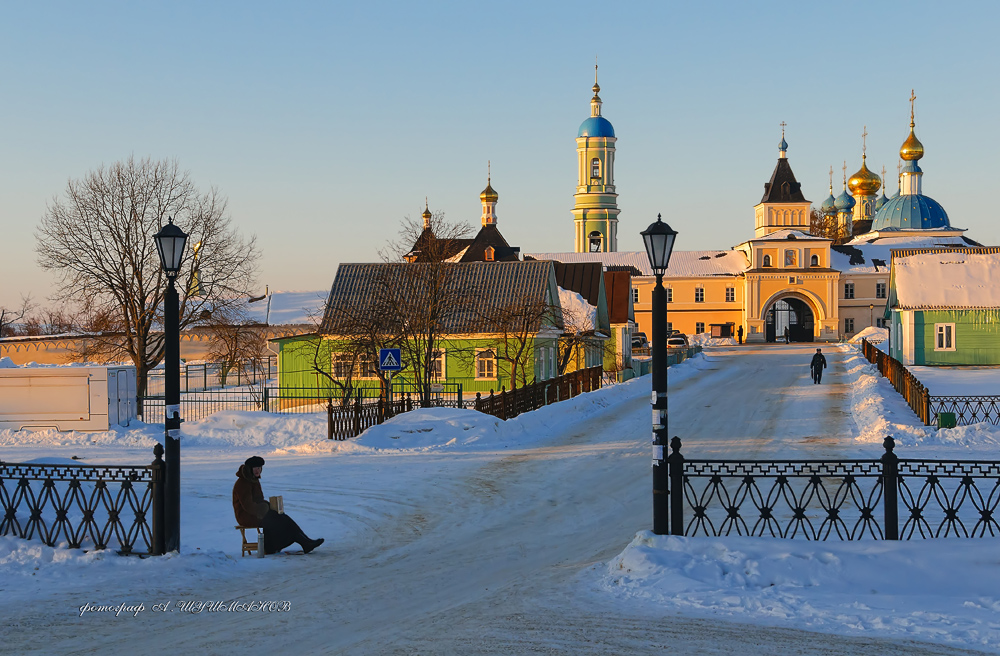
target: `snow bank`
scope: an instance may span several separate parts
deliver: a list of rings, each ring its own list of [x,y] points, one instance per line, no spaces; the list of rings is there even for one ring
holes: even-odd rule
[[[662,613],[672,610],[695,615],[849,635],[875,635],[941,642],[996,651],[1000,649],[1000,568],[983,564],[995,562],[999,539],[923,540],[908,542],[818,542],[756,538],[689,538],[656,535],[645,531],[638,533],[629,546],[603,570],[599,584],[607,593]]]
[[[0,368],[17,368],[17,366],[10,357],[6,356],[0,358]]]
[[[863,338],[871,343],[876,344],[884,342],[889,338],[889,329],[869,326],[856,334],[848,341],[853,344],[860,344]]]
[[[589,304],[581,294],[558,287],[559,300],[567,330],[579,333],[594,330],[597,326],[597,308]]]

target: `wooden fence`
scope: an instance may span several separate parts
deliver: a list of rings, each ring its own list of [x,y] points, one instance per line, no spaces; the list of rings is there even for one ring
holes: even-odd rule
[[[901,363],[863,338],[861,344],[863,354],[871,363],[875,364],[882,376],[886,378],[903,397],[921,421],[926,425],[932,425],[932,415],[930,409],[930,395],[928,389]]]
[[[603,370],[601,365],[581,370],[549,380],[536,382],[521,388],[515,388],[509,391],[502,388],[498,395],[491,390],[489,397],[483,397],[481,393],[477,393],[474,405],[475,410],[506,420],[526,412],[600,388]]]

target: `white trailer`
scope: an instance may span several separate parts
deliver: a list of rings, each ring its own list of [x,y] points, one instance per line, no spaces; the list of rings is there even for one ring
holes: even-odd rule
[[[0,429],[45,429],[95,431],[107,430],[114,425],[128,426],[136,417],[136,372],[133,366],[83,366],[79,367],[30,367],[0,368]]]

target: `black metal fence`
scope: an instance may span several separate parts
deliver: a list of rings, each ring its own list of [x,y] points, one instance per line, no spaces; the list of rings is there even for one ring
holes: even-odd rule
[[[877,460],[820,461],[813,460],[761,461],[688,460],[680,453],[681,441],[674,437],[669,458],[670,534],[693,536],[759,536],[821,540],[897,539],[1000,536],[1000,528],[995,517],[1000,503],[1000,461],[946,461],[899,459],[893,452],[895,444],[891,437],[885,438],[883,455]]]
[[[862,353],[871,363],[875,364],[881,373],[903,397],[925,425],[938,425],[940,413],[954,413],[957,425],[967,425],[984,422],[996,425],[1000,424],[1000,396],[975,395],[971,396],[933,396],[917,377],[901,363],[876,347],[866,339],[862,339],[861,344]]]
[[[181,394],[180,410],[182,418],[189,421],[202,419],[222,410],[260,411],[268,409],[268,388],[261,385],[234,389],[201,390]],[[164,396],[147,396],[140,399],[141,417],[145,423],[164,423]],[[319,411],[323,408],[316,408],[311,411]]]
[[[180,372],[180,383],[182,392],[192,392],[209,389],[219,389],[227,387],[240,387],[246,385],[262,385],[268,380],[277,377],[277,356],[269,356],[258,362],[244,361],[234,366],[219,362],[208,362],[193,364],[182,364]],[[147,395],[154,397],[164,395],[164,369],[158,368],[148,372],[147,381]]]
[[[97,549],[113,548],[122,554],[155,555],[164,553],[163,492],[164,469],[162,444],[154,448],[155,461],[147,466],[54,465],[0,462],[0,506],[4,512],[0,524],[0,535],[12,535],[24,539],[38,539],[50,547],[63,543],[70,548]]]

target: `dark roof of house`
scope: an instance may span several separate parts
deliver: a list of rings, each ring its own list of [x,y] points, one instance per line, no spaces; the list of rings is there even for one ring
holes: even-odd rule
[[[447,260],[462,252],[466,248],[473,243],[474,239],[438,239],[434,234],[431,228],[424,228],[411,249],[407,257],[412,262],[421,262]]]
[[[486,249],[491,246],[494,250],[493,261],[514,261],[519,260],[520,247],[511,247],[501,234],[495,224],[483,225],[475,238],[471,240],[460,261],[465,263],[488,261],[486,255]]]
[[[631,274],[627,271],[609,271],[604,273],[605,291],[609,313],[609,320],[611,324],[623,324],[628,322],[630,318],[629,311],[631,295]]]
[[[769,182],[764,184],[765,191],[760,203],[807,202],[801,191],[801,184],[797,182],[787,159],[779,158]]]
[[[413,306],[415,315],[422,300],[432,296],[426,291],[435,284],[444,286],[438,297],[446,300],[441,329],[444,334],[458,334],[480,332],[499,332],[496,322],[497,309],[550,303],[549,291],[553,276],[551,262],[513,262],[433,263],[392,263],[340,264],[332,286],[319,332],[328,335],[342,334],[352,330],[353,317],[370,319],[375,317],[384,322],[384,330],[391,331],[396,309]],[[562,328],[560,316],[554,318],[557,328]]]
[[[588,262],[566,263],[553,260],[556,281],[559,287],[580,294],[591,306],[599,307],[599,302],[602,277],[602,264],[598,262]]]

